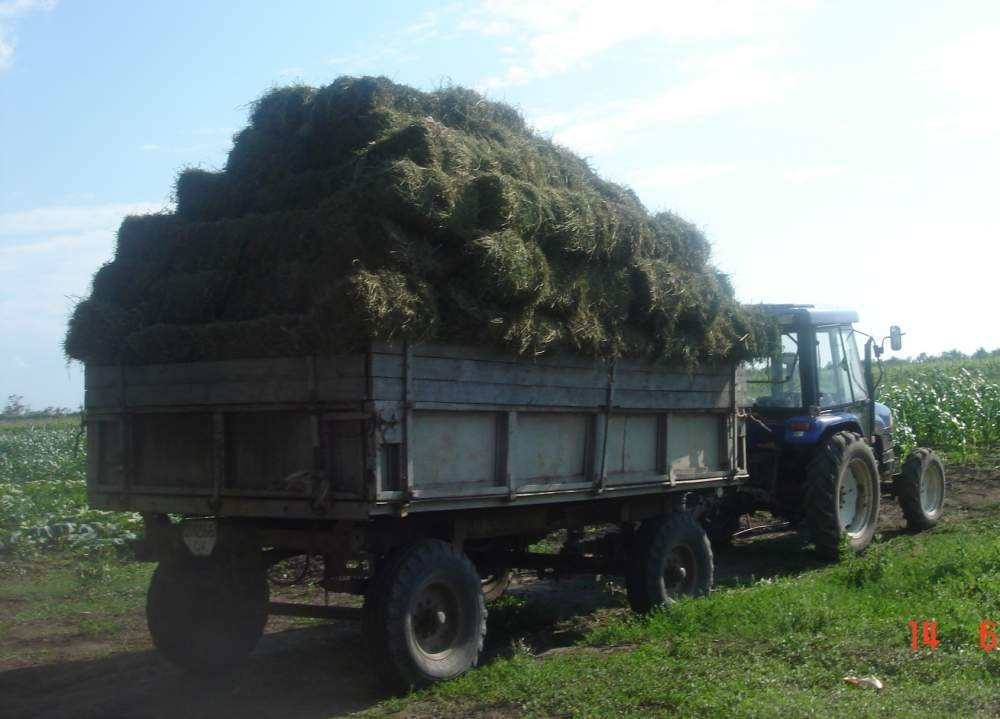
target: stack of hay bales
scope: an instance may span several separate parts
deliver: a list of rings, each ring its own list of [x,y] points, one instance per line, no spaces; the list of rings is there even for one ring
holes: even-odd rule
[[[600,179],[582,159],[532,132],[514,109],[458,87],[425,93],[378,78],[342,78],[320,89],[296,85],[271,91],[254,105],[249,126],[237,134],[224,171],[185,170],[177,179],[175,213],[127,217],[118,231],[116,257],[95,274],[91,296],[76,306],[64,345],[68,356],[93,364],[132,364],[334,353],[355,349],[375,337],[485,344],[526,355],[565,351],[600,357],[645,356],[689,362],[759,355],[771,333],[766,319],[736,303],[729,283],[709,263],[709,246],[697,228],[670,213],[649,214],[630,190]]]

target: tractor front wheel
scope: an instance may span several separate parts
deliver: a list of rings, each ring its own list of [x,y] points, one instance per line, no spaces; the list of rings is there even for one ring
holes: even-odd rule
[[[923,530],[935,526],[943,513],[946,488],[945,474],[942,462],[934,452],[925,448],[916,448],[911,451],[904,463],[901,474],[895,480],[896,495],[909,528]]]

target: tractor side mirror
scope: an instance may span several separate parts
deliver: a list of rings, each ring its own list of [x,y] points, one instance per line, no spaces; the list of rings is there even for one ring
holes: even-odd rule
[[[902,347],[902,332],[899,326],[894,325],[890,327],[890,346],[893,351],[899,351]]]

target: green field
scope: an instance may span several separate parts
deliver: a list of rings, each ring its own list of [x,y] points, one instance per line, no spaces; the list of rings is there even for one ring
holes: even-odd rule
[[[883,390],[878,397],[894,410],[898,438],[906,449],[915,446],[929,446],[960,461],[974,461],[1000,445],[1000,358],[990,357],[976,360],[935,360],[927,362],[892,365],[886,367]]]
[[[136,515],[93,510],[87,507],[85,488],[85,438],[81,432],[79,418],[0,420],[0,552],[26,550],[42,547],[90,547],[121,543],[133,537],[141,524]]]

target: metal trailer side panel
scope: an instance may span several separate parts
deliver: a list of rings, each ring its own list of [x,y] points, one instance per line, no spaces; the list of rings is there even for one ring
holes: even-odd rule
[[[497,502],[546,502],[612,494],[622,496],[736,481],[745,475],[737,412],[740,378],[732,365],[691,369],[623,359],[612,365],[573,356],[530,359],[505,356],[482,349],[435,345],[373,344],[366,353],[328,357],[260,359],[134,367],[87,367],[86,386],[89,437],[88,486],[94,507],[241,516],[344,517],[495,506]]]

